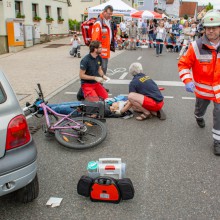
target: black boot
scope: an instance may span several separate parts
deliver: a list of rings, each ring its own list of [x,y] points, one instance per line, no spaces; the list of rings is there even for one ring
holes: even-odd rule
[[[79,52],[78,54],[78,58],[81,58],[81,56]]]
[[[205,120],[202,118],[196,118],[196,121],[198,125],[200,128],[204,128],[205,126]]]
[[[214,141],[214,146],[213,144],[214,149],[215,150],[213,150],[215,155],[220,156],[220,142],[216,141]]]

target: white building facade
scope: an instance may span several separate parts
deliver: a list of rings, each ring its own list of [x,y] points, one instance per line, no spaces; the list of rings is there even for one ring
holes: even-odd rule
[[[68,7],[67,0],[7,0],[0,0],[0,54],[6,52],[7,52],[7,43],[8,33],[6,24],[8,20],[16,21],[16,20],[24,25],[28,25],[33,26],[33,30],[36,29],[41,37],[45,35],[60,35],[69,33],[68,20]]]

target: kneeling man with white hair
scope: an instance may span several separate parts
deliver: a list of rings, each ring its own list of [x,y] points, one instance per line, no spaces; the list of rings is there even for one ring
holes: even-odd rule
[[[133,110],[142,113],[137,117],[136,118],[137,120],[142,121],[146,119],[151,118],[153,115],[158,117],[159,119],[164,120],[166,119],[166,116],[162,109],[162,108],[164,104],[163,97],[156,83],[148,76],[143,73],[143,69],[141,64],[139,63],[132,63],[129,69],[129,73],[132,74],[133,78],[129,85],[129,92],[128,99],[131,105]]]

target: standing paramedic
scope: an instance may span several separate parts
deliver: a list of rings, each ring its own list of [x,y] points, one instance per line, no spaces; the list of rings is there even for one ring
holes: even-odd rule
[[[81,81],[81,87],[85,96],[83,97],[90,101],[98,101],[100,96],[103,100],[104,99],[108,98],[108,94],[105,89],[102,85],[103,82],[108,79],[104,74],[101,65],[102,67],[102,59],[100,55],[102,50],[102,46],[100,42],[98,41],[92,41],[89,46],[90,52],[90,53],[83,58],[80,63],[80,74],[79,74]]]
[[[195,111],[195,116],[197,123],[199,127],[204,128],[205,126],[204,116],[207,108],[212,100],[214,105],[213,116],[213,126],[212,133],[214,141],[213,145],[214,149],[214,154],[220,156],[220,13],[216,11],[207,12],[203,19],[203,23],[205,30],[204,36],[193,42],[191,44],[185,55],[180,59],[178,64],[180,77],[185,84],[186,91],[190,92],[194,92],[196,96]],[[189,72],[192,68],[192,74]]]
[[[115,51],[114,34],[113,26],[111,24],[111,17],[113,13],[113,8],[111,5],[107,5],[102,12],[99,17],[94,24],[92,30],[92,41],[97,40],[101,42],[102,46],[101,56],[103,60],[102,61],[102,66],[104,74],[106,74],[107,70],[108,60],[110,57],[110,50]]]

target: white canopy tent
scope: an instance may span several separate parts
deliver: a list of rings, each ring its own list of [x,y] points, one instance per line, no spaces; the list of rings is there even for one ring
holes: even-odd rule
[[[131,7],[122,1],[120,0],[110,0],[100,5],[92,7],[88,9],[88,18],[95,17],[96,17],[102,12],[105,7],[105,6],[110,5],[113,7],[113,14],[122,14],[126,16],[130,16],[130,14],[136,12],[137,10]]]

